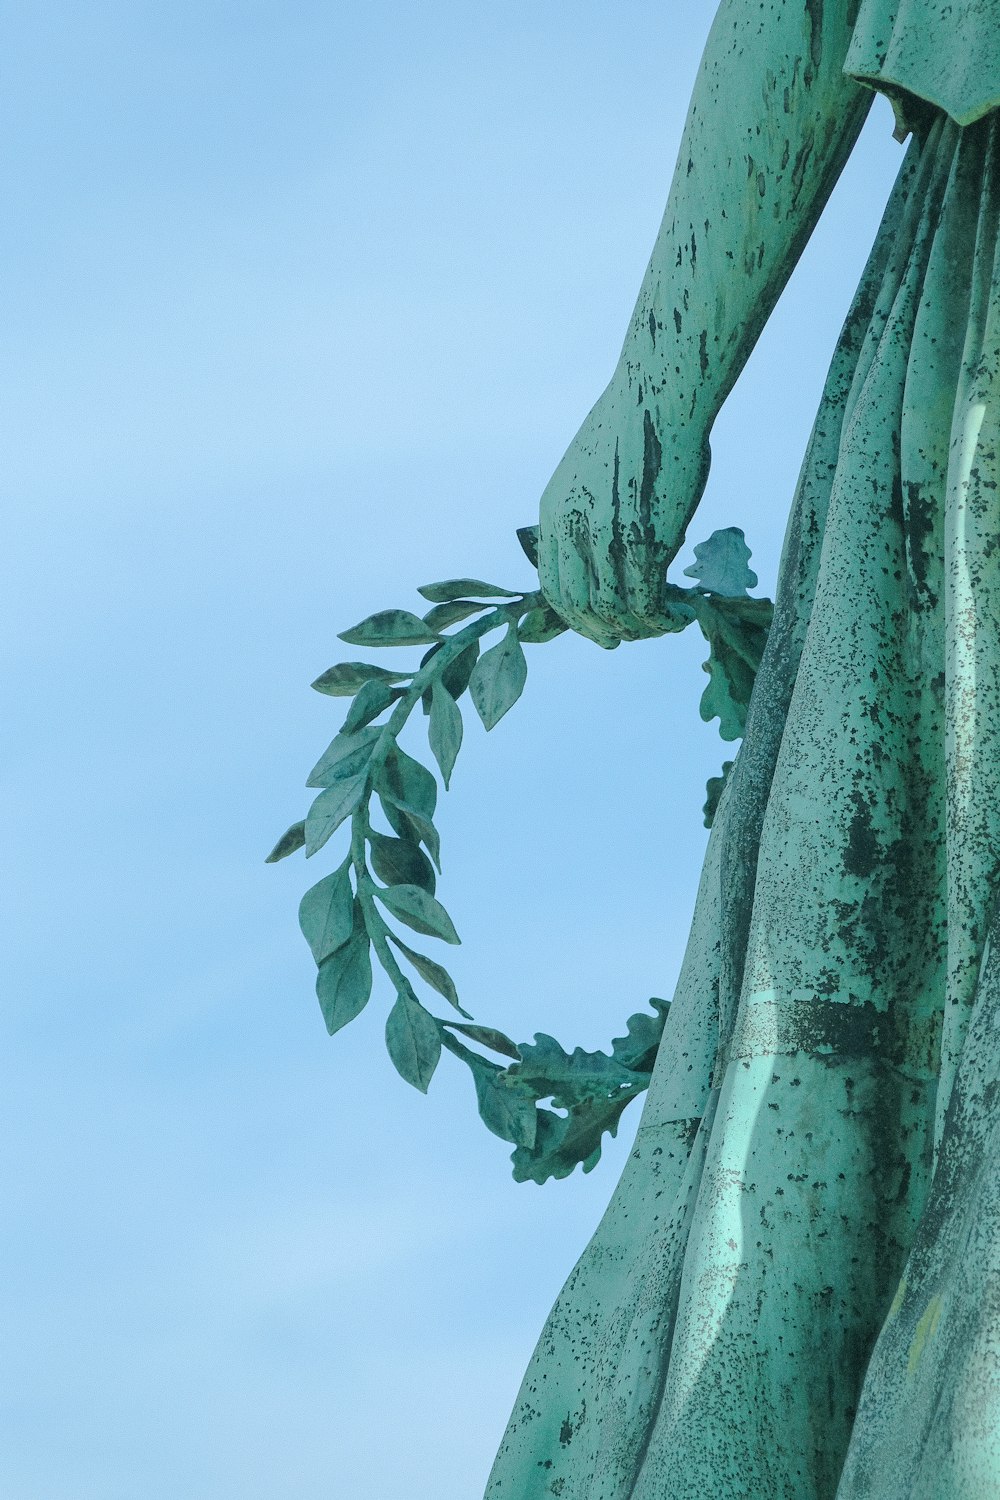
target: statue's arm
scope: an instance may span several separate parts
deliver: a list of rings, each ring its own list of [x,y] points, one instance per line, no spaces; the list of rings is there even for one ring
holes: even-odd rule
[[[679,548],[707,477],[709,435],[715,418],[753,348],[855,142],[872,95],[842,73],[857,0],[722,0],[695,84],[667,206],[614,376],[577,435],[542,498],[540,559],[543,588],[572,623],[603,643],[671,628],[661,603],[664,568]]]

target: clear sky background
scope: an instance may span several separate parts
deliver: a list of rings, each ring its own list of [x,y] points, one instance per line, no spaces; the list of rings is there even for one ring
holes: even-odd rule
[[[476,1500],[545,1314],[610,1195],[639,1118],[634,1106],[596,1172],[539,1188],[511,1182],[506,1147],[478,1123],[466,1070],[446,1056],[426,1100],[398,1080],[383,1050],[386,985],[352,1028],[327,1039],[295,913],[300,895],[335,859],[262,864],[273,839],[309,805],[303,778],[339,724],[344,704],[310,693],[309,681],[345,653],[335,634],[376,608],[417,605],[416,584],[463,572],[531,585],[513,530],[534,519],[541,488],[612,368],[659,221],[711,6],[700,0],[313,3],[309,0],[39,0],[4,7],[4,536],[0,606],[4,619],[3,1179],[0,1494],[28,1500]],[[445,900],[464,939],[452,966],[467,1006],[519,1038],[546,1029],[568,1045],[604,1046],[651,994],[670,995],[683,949],[704,842],[703,785],[729,751],[697,715],[703,648],[692,633],[607,654],[575,638],[532,649],[525,698],[489,738],[473,722],[442,815]],[[690,540],[740,524],[770,594],[792,489],[828,359],[901,156],[880,100],[831,208],[716,431],[714,475]]]

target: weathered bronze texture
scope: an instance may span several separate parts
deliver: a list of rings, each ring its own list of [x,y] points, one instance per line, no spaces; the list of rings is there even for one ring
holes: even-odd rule
[[[667,208],[616,372],[557,469],[541,503],[541,586],[558,613],[603,645],[674,628],[661,583],[703,491],[712,425],[822,209],[863,122],[872,87],[892,97],[900,134],[914,137],[836,351],[792,506],[769,637],[750,704],[744,740],[717,809],[689,943],[632,1155],[609,1209],[547,1321],[487,1487],[496,1500],[975,1500],[1000,1494],[1000,961],[995,936],[1000,848],[1000,0],[772,0],[721,4],[698,76]]]

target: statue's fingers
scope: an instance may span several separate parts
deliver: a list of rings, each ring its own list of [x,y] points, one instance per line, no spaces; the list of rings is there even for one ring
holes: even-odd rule
[[[648,633],[659,635],[680,630],[694,618],[694,612],[685,606],[672,605],[668,602],[665,584],[665,566],[662,571],[658,564],[654,564],[644,573],[635,575],[630,581],[629,605],[633,613],[643,624]]]
[[[580,560],[569,547],[558,526],[549,522],[543,514],[540,524],[538,556],[538,571],[541,590],[552,607],[573,630],[581,631],[582,620],[574,589],[575,576],[580,568]]]
[[[614,581],[602,573],[601,567],[604,556],[601,540],[588,531],[589,543],[586,554],[588,595],[586,612],[588,616],[590,635],[609,650],[626,640],[633,639],[628,620],[623,620],[621,611],[615,607],[614,594]]]
[[[585,549],[581,547],[579,536],[559,547],[558,555],[559,580],[558,585],[558,599],[553,601],[554,607],[574,630],[607,649],[612,649],[620,643],[620,639],[594,611],[591,604],[592,565]]]
[[[598,645],[607,650],[614,650],[621,644],[622,640],[630,638],[607,626],[603,618],[591,611],[587,616],[587,625],[584,633]]]
[[[606,628],[624,640],[635,640],[645,638],[651,633],[639,616],[631,609],[621,578],[608,559],[608,564],[594,574],[591,585],[590,606],[595,616],[602,621]]]
[[[593,638],[588,619],[589,586],[587,569],[578,545],[561,536],[556,525],[542,529],[540,534],[538,572],[542,592],[552,607],[576,633]],[[604,633],[599,626],[599,635]]]
[[[621,603],[619,596],[610,597],[606,594],[598,591],[591,596],[591,611],[593,616],[609,634],[613,634],[621,640],[631,641],[643,638],[648,633],[641,624]]]

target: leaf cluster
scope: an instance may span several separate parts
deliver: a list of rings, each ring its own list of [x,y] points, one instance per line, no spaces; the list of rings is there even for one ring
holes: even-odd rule
[[[696,561],[683,572],[698,581],[696,587],[687,591],[668,587],[668,595],[689,602],[711,652],[702,669],[710,676],[700,702],[700,716],[707,722],[717,717],[721,739],[730,741],[740,738],[745,732],[749,702],[774,614],[771,600],[749,597],[748,590],[759,581],[747,564],[751,554],[740,528],[718,530],[694,549]],[[705,827],[711,827],[733,762],[726,761],[720,776],[709,779],[704,810]]]
[[[461,1004],[454,981],[444,966],[411,943],[410,934],[456,946],[460,937],[437,893],[441,838],[434,822],[439,787],[432,771],[401,749],[399,735],[418,703],[426,716],[429,748],[443,786],[449,788],[464,739],[462,701],[467,699],[488,732],[508,713],[523,691],[527,673],[526,645],[548,642],[568,628],[539,591],[517,592],[472,577],[427,584],[418,590],[430,607],[422,616],[401,608],[379,611],[340,635],[343,642],[368,649],[427,647],[415,671],[397,671],[358,659],[336,663],[313,682],[318,693],[350,700],[343,724],[310,773],[306,785],[318,792],[305,818],[288,829],[267,858],[273,863],[303,848],[310,858],[346,825],[348,850],[335,870],[308,889],[300,904],[299,922],[317,966],[316,990],[323,1018],[331,1036],[359,1015],[371,999],[376,964],[389,978],[395,997],[384,1028],[387,1053],[401,1077],[425,1093],[445,1049],[470,1069],[480,1116],[492,1132],[513,1145],[514,1179],[539,1182],[568,1175],[578,1163],[589,1172],[599,1159],[604,1132],[615,1133],[624,1107],[648,1086],[667,1012],[666,1002],[653,999],[654,1014],[633,1015],[610,1052],[565,1051],[554,1038],[538,1032],[532,1043],[517,1044],[494,1026],[479,1024]],[[771,615],[769,602],[746,597],[748,548],[734,529],[696,547],[698,588],[667,591],[688,602],[710,644],[709,683],[701,702],[702,717],[720,717],[723,739],[739,735]],[[418,994],[415,980],[446,1002],[454,1014],[437,1017]],[[710,784],[705,821],[710,824],[730,763]],[[518,536],[529,559],[537,561],[537,533],[525,527]]]

